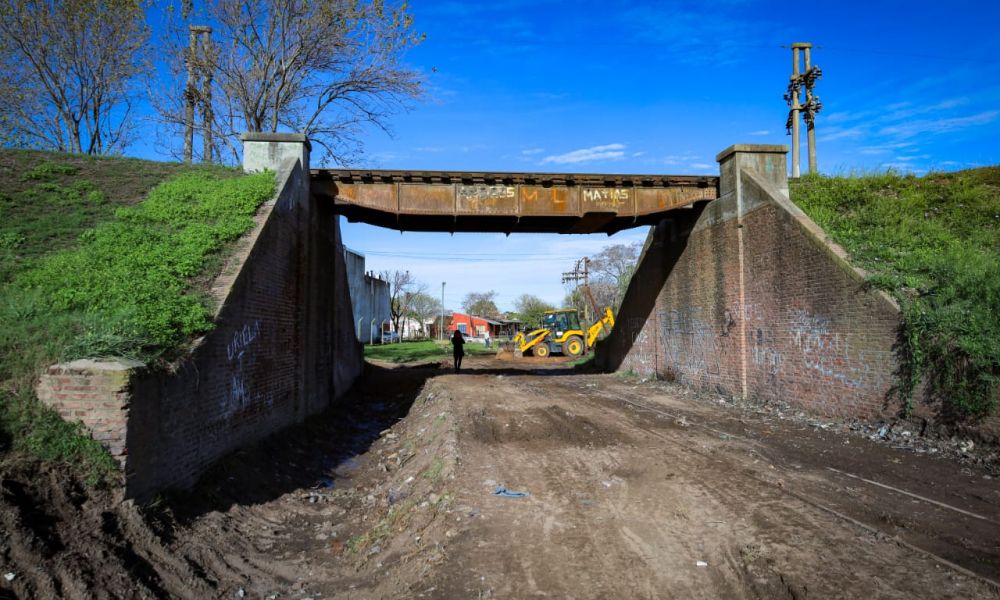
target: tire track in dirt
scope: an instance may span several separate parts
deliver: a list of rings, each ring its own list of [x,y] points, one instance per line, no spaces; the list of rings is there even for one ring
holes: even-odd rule
[[[715,452],[714,448],[707,451],[695,449],[690,445],[683,444],[675,438],[667,436],[644,425],[640,419],[640,426],[664,441],[677,447],[682,451],[695,454],[720,467],[791,497],[808,506],[825,512],[862,529],[883,541],[898,544],[925,559],[930,559],[954,569],[957,573],[981,585],[985,593],[997,597],[1000,585],[993,581],[937,555],[930,551],[893,537],[877,527],[857,520],[829,507],[831,502],[828,496],[821,500],[810,496],[818,490],[830,494],[829,483],[821,477],[809,477],[809,481],[827,486],[818,488],[814,485],[808,488],[810,492],[790,490],[804,479],[801,473],[784,470],[775,478],[764,476],[761,471],[745,468],[745,461],[737,458],[741,453],[731,452]],[[639,395],[624,393],[619,388],[616,394],[603,394],[597,395],[610,404],[623,404],[640,412],[644,411],[657,418],[666,417],[671,420],[685,422],[685,417],[645,404],[649,400]],[[736,438],[747,447],[747,454],[762,454],[752,449],[758,445],[757,441],[726,433],[705,424],[694,424],[714,434],[720,434],[725,438]],[[716,492],[732,492],[731,484],[724,490],[716,486]],[[711,487],[707,481],[702,483]]]

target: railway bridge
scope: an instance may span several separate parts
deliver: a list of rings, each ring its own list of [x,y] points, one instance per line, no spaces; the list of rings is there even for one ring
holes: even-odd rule
[[[697,204],[718,198],[719,178],[710,176],[469,172],[439,171],[381,171],[316,169],[311,171],[311,191],[316,198],[333,201],[336,211],[349,219],[404,231],[487,232],[614,233],[632,227],[656,224],[678,209],[690,210]]]
[[[197,342],[189,356],[165,372],[127,361],[87,361],[52,366],[39,385],[39,397],[73,420],[81,419],[124,465],[127,495],[145,499],[163,489],[190,485],[221,456],[327,408],[350,387],[363,368],[363,355],[355,337],[338,216],[405,231],[612,233],[631,227],[648,227],[646,243],[610,336],[599,344],[595,361],[604,368],[664,378],[725,396],[787,402],[821,415],[870,418],[896,412],[890,393],[898,363],[893,351],[900,323],[899,309],[885,294],[871,289],[837,246],[788,199],[785,146],[735,145],[718,154],[719,176],[567,174],[309,169],[309,140],[296,134],[248,134],[244,139],[245,170],[271,169],[276,172],[277,192],[214,285],[215,329]]]

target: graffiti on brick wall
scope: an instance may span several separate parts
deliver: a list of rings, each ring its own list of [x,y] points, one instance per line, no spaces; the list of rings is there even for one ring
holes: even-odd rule
[[[831,330],[829,318],[811,315],[798,310],[793,314],[790,326],[791,341],[795,348],[801,352],[803,364],[809,369],[825,377],[834,379],[852,388],[864,386],[864,380],[870,371],[870,366],[865,360],[852,360],[850,353],[850,346],[847,336]]]
[[[656,357],[653,339],[650,335],[647,321],[642,318],[632,317],[622,324],[632,343],[631,348],[623,362],[623,368],[643,375],[655,373],[656,367]]]
[[[753,365],[766,373],[769,377],[773,377],[779,372],[784,361],[784,357],[776,348],[775,340],[773,338],[773,332],[770,330],[765,331],[759,328],[753,331],[747,333],[749,344],[751,360]]]
[[[710,323],[700,318],[700,309],[694,305],[672,309],[660,312],[660,342],[667,365],[683,370],[704,372],[710,374],[719,374],[721,370],[720,365],[720,346],[716,332]]]
[[[273,395],[264,391],[253,389],[248,374],[256,363],[254,351],[261,336],[261,327],[259,319],[251,323],[247,323],[235,332],[227,346],[227,356],[232,370],[228,395],[222,399],[221,411],[225,419],[254,405],[263,405],[270,406],[273,401]]]

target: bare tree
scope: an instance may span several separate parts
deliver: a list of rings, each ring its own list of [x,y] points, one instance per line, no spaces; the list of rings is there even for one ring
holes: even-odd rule
[[[168,49],[175,58],[173,87],[157,97],[157,108],[166,124],[180,132],[184,122],[185,86],[180,82],[187,75],[184,59],[191,59],[184,49],[188,39],[187,24],[197,22],[211,23],[216,41],[202,59],[199,71],[213,76],[210,108],[215,142],[224,146],[234,161],[240,156],[239,134],[248,131],[276,132],[281,130],[305,133],[337,163],[348,163],[360,148],[359,132],[369,124],[387,131],[387,117],[420,94],[421,82],[416,72],[400,64],[404,53],[423,39],[413,32],[407,5],[389,6],[381,0],[207,0],[197,12],[181,11],[182,21],[173,23]]]
[[[467,293],[462,302],[462,306],[467,314],[486,317],[499,317],[500,313],[499,309],[495,303],[497,293],[493,290],[483,293],[473,292]]]
[[[600,305],[613,306],[616,310],[620,305],[636,267],[642,246],[639,242],[631,244],[617,244],[605,247],[590,263],[592,271],[591,290]]]
[[[128,145],[133,122],[132,105],[138,93],[137,80],[148,70],[145,49],[149,35],[139,0],[7,0],[0,9],[0,110],[0,141],[14,145],[90,154],[106,154],[119,152]]]
[[[408,314],[415,294],[426,294],[426,285],[418,282],[409,271],[397,271],[384,271],[380,273],[380,278],[388,282],[390,290],[390,313],[395,331],[399,332],[402,318]]]

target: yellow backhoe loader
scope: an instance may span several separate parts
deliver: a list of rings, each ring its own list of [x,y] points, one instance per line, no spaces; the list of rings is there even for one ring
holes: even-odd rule
[[[542,327],[528,332],[519,332],[507,347],[500,350],[498,357],[505,351],[513,351],[517,357],[530,353],[537,357],[543,358],[557,352],[570,357],[578,357],[591,350],[602,332],[610,333],[614,325],[614,317],[611,308],[605,308],[605,315],[584,330],[580,327],[577,309],[563,309],[544,312]]]

